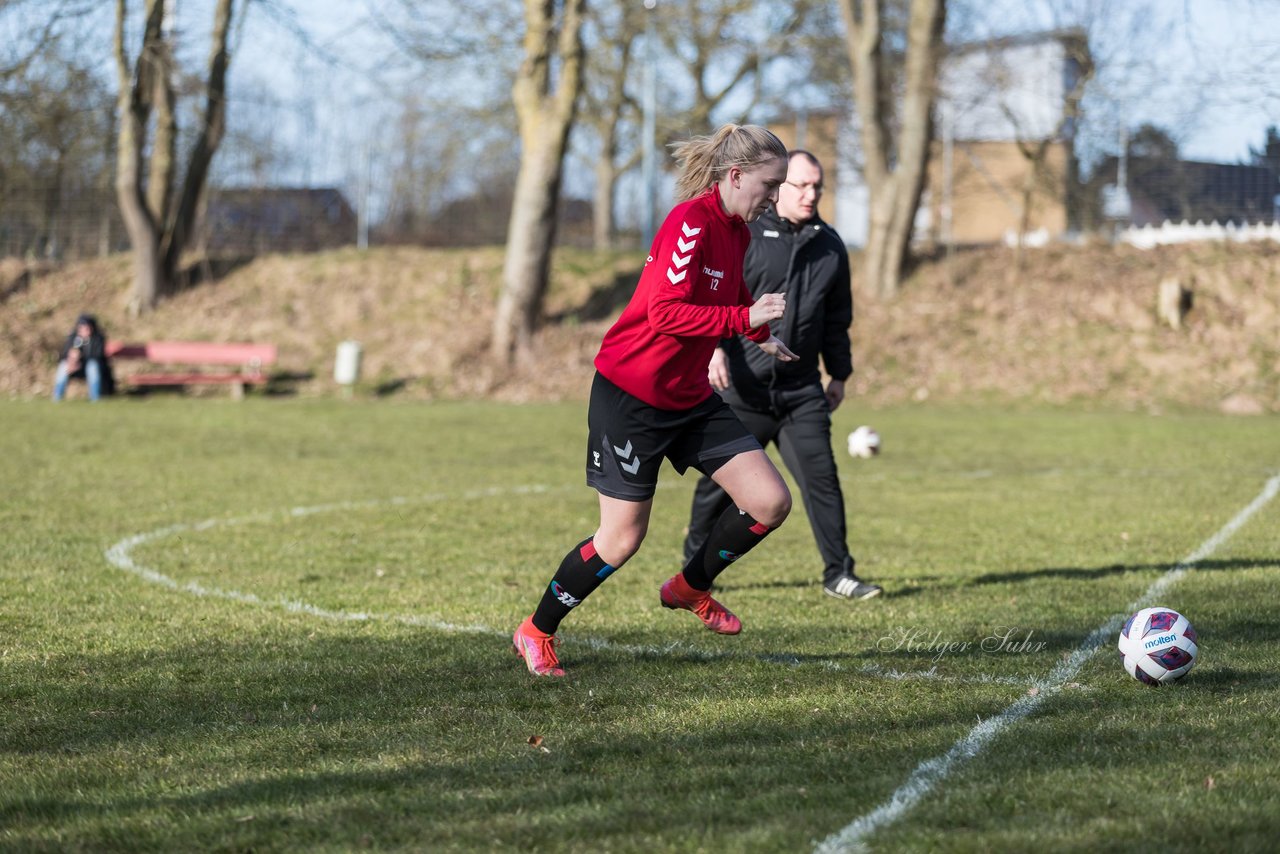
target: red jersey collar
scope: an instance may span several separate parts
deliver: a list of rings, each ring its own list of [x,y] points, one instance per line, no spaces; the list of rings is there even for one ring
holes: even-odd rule
[[[710,196],[710,206],[720,220],[731,225],[738,224],[745,224],[745,220],[737,214],[730,214],[726,212],[719,192],[718,183],[713,183],[702,196]]]

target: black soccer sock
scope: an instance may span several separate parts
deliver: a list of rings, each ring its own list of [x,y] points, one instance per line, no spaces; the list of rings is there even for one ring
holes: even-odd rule
[[[547,634],[554,634],[564,617],[598,587],[616,568],[606,563],[596,551],[591,537],[576,546],[566,555],[544,594],[532,617],[534,627]]]
[[[710,589],[715,578],[726,568],[756,545],[770,532],[770,528],[758,522],[734,505],[729,505],[717,520],[707,538],[683,569],[684,578],[693,589],[706,591]]]

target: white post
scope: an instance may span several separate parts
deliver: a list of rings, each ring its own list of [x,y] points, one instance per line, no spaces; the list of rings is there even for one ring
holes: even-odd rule
[[[343,389],[344,395],[349,397],[352,393],[352,388],[359,379],[362,353],[362,346],[355,340],[344,340],[338,344],[334,367],[334,379]]]

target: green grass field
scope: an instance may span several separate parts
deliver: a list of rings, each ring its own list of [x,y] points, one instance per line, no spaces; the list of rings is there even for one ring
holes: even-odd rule
[[[868,421],[885,437],[882,456],[840,462],[861,573],[887,588],[881,599],[851,605],[822,596],[816,550],[802,511],[722,578],[719,595],[746,624],[736,639],[707,633],[692,615],[659,608],[657,586],[675,570],[693,480],[666,473],[645,548],[561,627],[567,680],[535,680],[510,652],[509,631],[529,612],[563,553],[595,528],[595,496],[582,483],[585,407],[156,398],[148,401],[0,402],[0,849],[28,851],[346,850],[787,851],[831,850],[1118,851],[1157,842],[1161,851],[1273,851],[1280,836],[1280,501],[1259,500],[1280,469],[1280,424],[1275,419],[921,407],[836,413],[837,437]],[[1092,656],[1087,641],[1207,542],[1211,549],[1158,602],[1186,613],[1201,635],[1200,661],[1182,684],[1148,689],[1122,672],[1111,633]],[[1229,538],[1219,534],[1251,504],[1254,511]]]

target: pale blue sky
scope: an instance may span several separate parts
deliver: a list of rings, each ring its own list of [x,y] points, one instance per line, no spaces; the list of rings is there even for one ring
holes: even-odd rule
[[[1261,147],[1267,125],[1280,125],[1280,3],[1275,0],[1187,0],[1163,4],[1162,13],[1186,23],[1177,30],[1159,61],[1175,78],[1181,72],[1193,79],[1210,81],[1193,95],[1189,85],[1181,97],[1167,95],[1148,104],[1138,98],[1137,114],[1169,127],[1180,138],[1182,153],[1187,158],[1231,163],[1248,158],[1250,146]]]
[[[1260,146],[1268,124],[1280,125],[1280,0],[1168,0],[1157,3],[1149,21],[1137,20],[1153,40],[1142,56],[1127,58],[1135,64],[1131,79],[1112,87],[1111,97],[1122,103],[1113,119],[1094,118],[1098,127],[1149,121],[1163,126],[1173,134],[1186,158],[1230,162],[1247,159],[1250,146]],[[275,129],[282,139],[306,140],[295,180],[350,182],[358,167],[358,154],[370,136],[376,143],[399,86],[394,75],[377,82],[362,79],[353,69],[376,64],[396,54],[393,45],[372,21],[368,9],[379,0],[297,0],[292,4],[297,24],[340,63],[326,64],[308,56],[286,25],[255,8],[243,32],[243,45],[233,64],[233,81],[279,91],[285,99],[310,100],[313,119]],[[1122,0],[1077,0],[1087,8],[1118,8],[1121,17],[1138,6]],[[204,26],[206,0],[183,0],[182,14]]]

